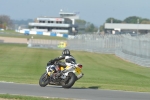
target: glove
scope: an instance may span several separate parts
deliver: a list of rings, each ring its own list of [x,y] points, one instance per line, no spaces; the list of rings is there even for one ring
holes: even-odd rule
[[[47,66],[52,65],[53,65],[55,61],[54,60],[50,60],[47,64]]]

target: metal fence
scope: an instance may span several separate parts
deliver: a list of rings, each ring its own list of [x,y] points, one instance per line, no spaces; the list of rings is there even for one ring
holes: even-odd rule
[[[92,52],[105,53],[116,54],[116,56],[120,57],[127,60],[139,65],[143,66],[150,67],[150,34],[135,36],[131,36],[130,34],[118,35],[111,35],[113,34],[107,35],[93,35],[85,34],[83,35],[78,35],[73,39],[68,40],[68,48],[73,50],[88,51]]]
[[[132,36],[130,34],[118,35],[111,35],[113,34],[105,35],[87,34],[83,34],[81,35],[77,35],[73,38],[75,39],[68,39],[67,42],[67,48],[72,49],[70,50],[84,51],[101,53],[114,54],[117,56],[122,58],[139,65],[147,67],[150,67],[150,34],[135,36],[136,35]],[[34,40],[34,39],[29,41],[29,47],[48,48],[61,49],[56,46],[62,41],[46,40]]]
[[[122,40],[121,35],[116,35],[118,36],[112,35],[91,35],[86,34],[82,35],[79,35],[77,36],[73,39],[68,40],[67,43],[69,49],[75,50],[88,51],[92,52],[105,53],[115,53],[115,50],[121,47],[122,42],[121,42]]]
[[[115,54],[120,57],[136,64],[143,66],[150,67],[150,34],[145,34],[147,35],[142,35],[134,37],[124,35],[122,41],[122,46],[120,50],[116,50]]]
[[[28,47],[39,48],[49,48],[58,49],[57,45],[62,41],[60,40],[50,40],[36,39],[29,39],[28,43]]]

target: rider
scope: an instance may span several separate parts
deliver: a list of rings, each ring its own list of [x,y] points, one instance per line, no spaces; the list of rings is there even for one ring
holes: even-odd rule
[[[76,63],[76,62],[75,58],[71,55],[70,54],[70,50],[69,49],[65,49],[62,51],[62,55],[54,59],[50,60],[47,64],[47,66],[52,65],[57,61],[57,63],[59,66],[63,66],[65,68],[68,64],[68,66],[72,63]],[[65,62],[60,62],[60,60],[63,60],[63,58]],[[60,74],[59,74],[56,76],[60,76]],[[53,70],[54,70],[54,69],[53,68]]]

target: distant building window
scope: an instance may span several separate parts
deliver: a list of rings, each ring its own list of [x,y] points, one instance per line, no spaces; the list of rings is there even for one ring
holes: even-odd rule
[[[48,21],[48,23],[54,23],[54,21]]]
[[[39,23],[45,23],[45,21],[41,21],[40,19]]]
[[[56,23],[62,23],[62,21],[56,21]]]
[[[76,16],[76,14],[60,14],[61,17],[67,17],[72,16]]]

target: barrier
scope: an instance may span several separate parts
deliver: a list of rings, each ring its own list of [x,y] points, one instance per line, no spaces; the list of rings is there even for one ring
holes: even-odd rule
[[[147,67],[150,67],[150,38],[150,32],[149,34],[134,36],[133,36],[129,34],[115,35],[111,34],[105,35],[91,34],[87,34],[77,35],[73,38],[75,39],[68,39],[67,42],[67,48],[71,50],[84,51],[95,52],[99,53],[114,54],[119,57],[129,61],[136,64]]]
[[[61,37],[68,38],[69,35],[64,33],[62,34],[54,32],[47,32],[37,31],[23,30],[19,30],[21,31],[16,30],[16,32],[22,33],[26,35],[34,34],[37,35],[43,35],[52,36],[56,37],[54,36]]]
[[[4,31],[4,29],[0,28],[1,31]]]

